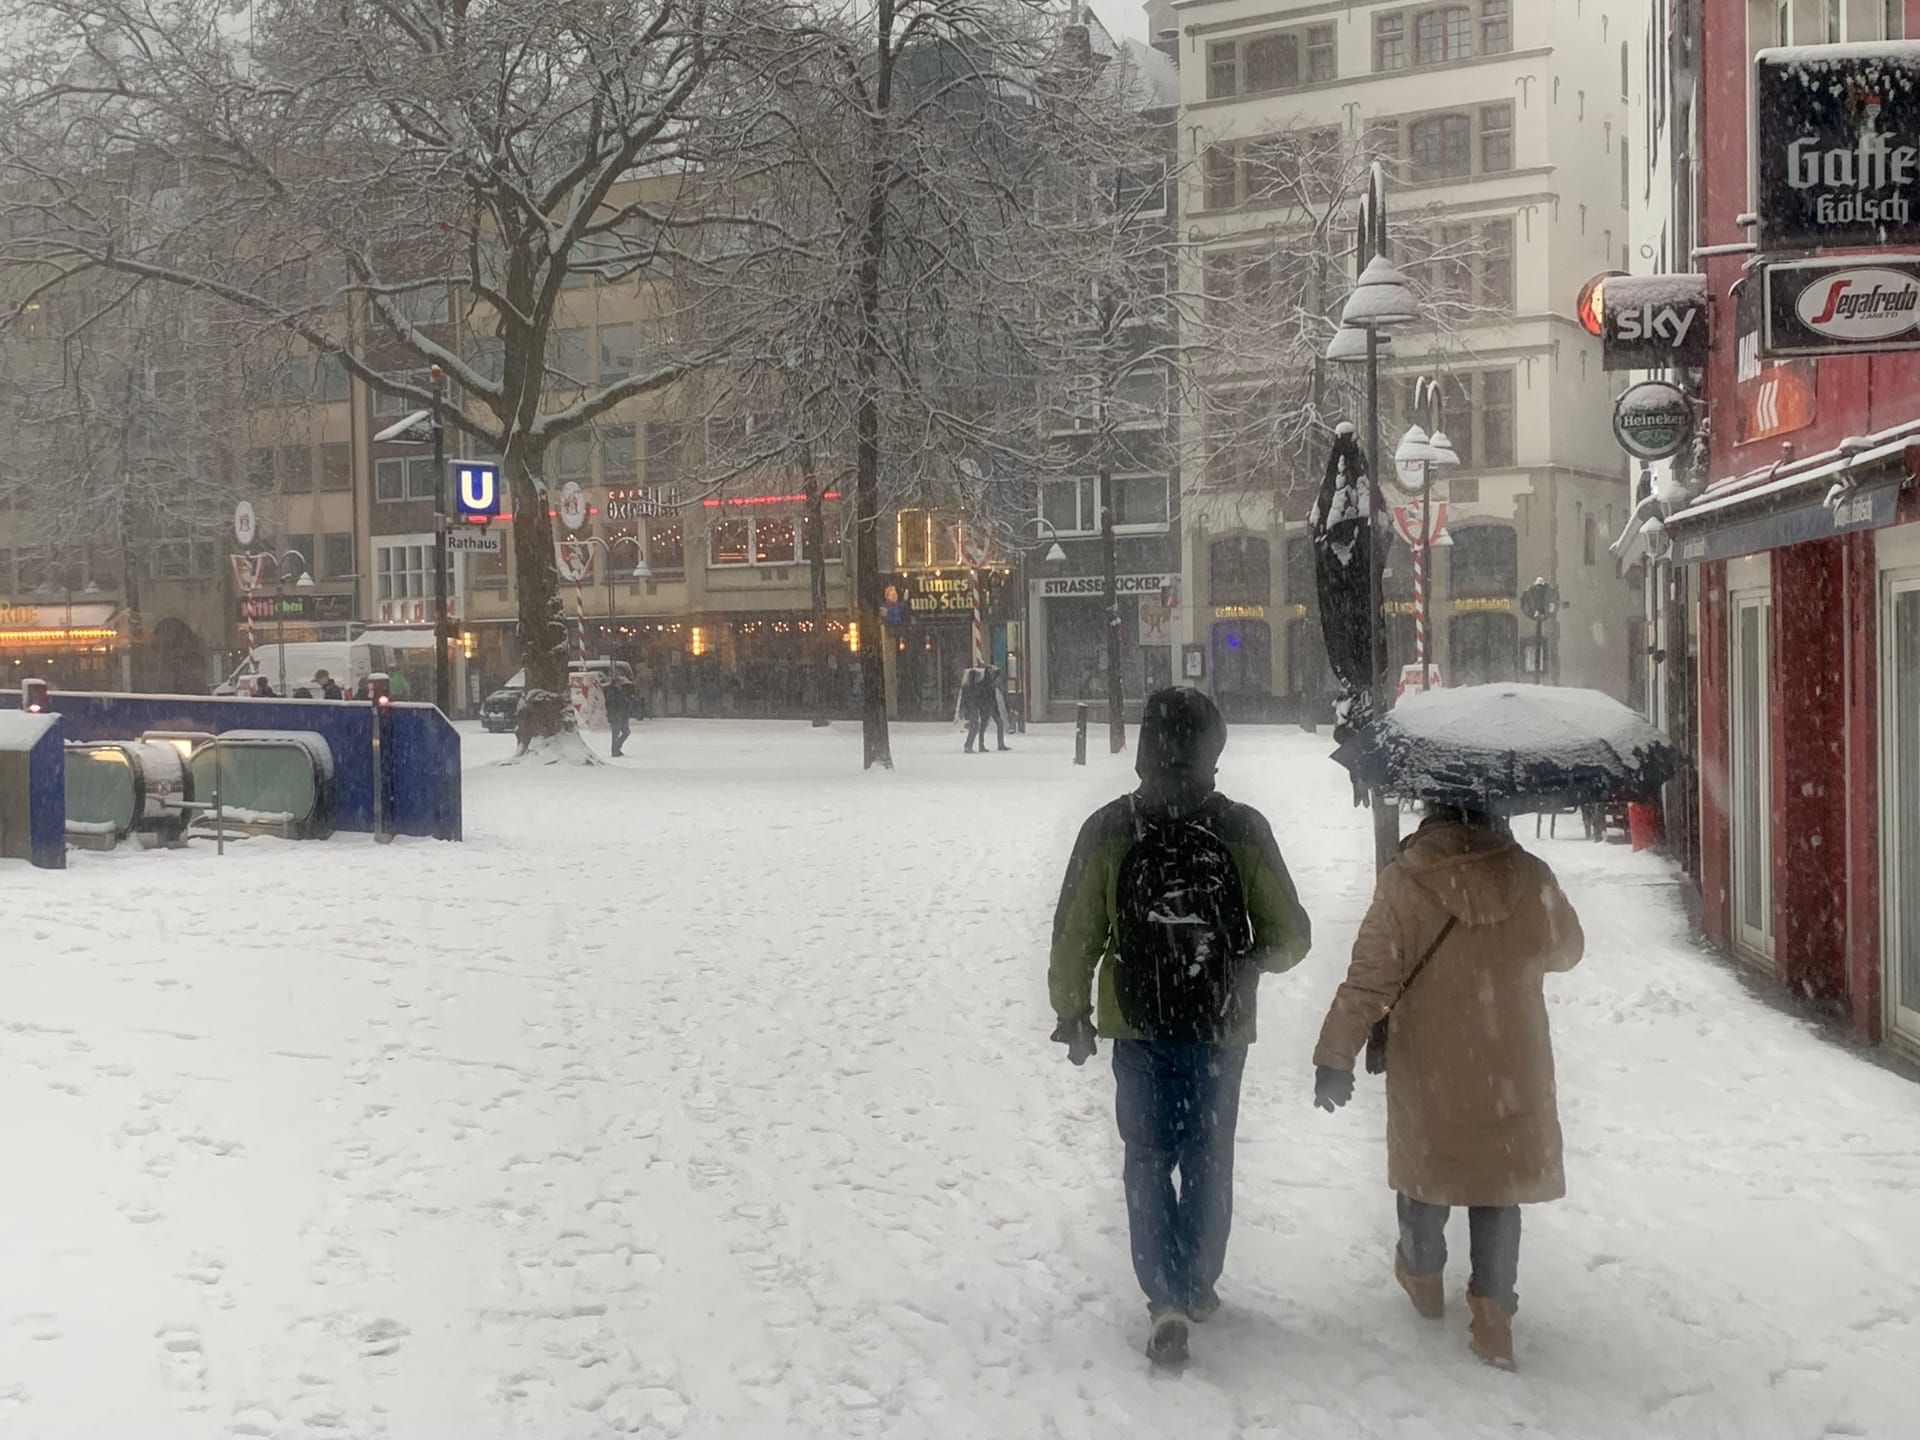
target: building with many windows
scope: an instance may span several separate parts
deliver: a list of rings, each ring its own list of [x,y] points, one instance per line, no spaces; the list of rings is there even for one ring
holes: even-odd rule
[[[1331,698],[1306,529],[1334,421],[1361,418],[1357,367],[1326,367],[1321,358],[1351,281],[1351,208],[1370,160],[1387,167],[1392,254],[1423,296],[1424,322],[1395,330],[1382,367],[1383,454],[1407,426],[1414,381],[1424,374],[1440,386],[1445,429],[1463,463],[1434,491],[1445,525],[1433,563],[1431,656],[1449,685],[1532,676],[1638,698],[1643,682],[1638,592],[1607,551],[1629,510],[1629,471],[1608,430],[1617,384],[1601,372],[1599,345],[1572,318],[1582,283],[1627,261],[1632,147],[1642,134],[1627,88],[1636,43],[1623,3],[1358,3],[1347,0],[1152,0],[1148,23],[1179,62],[1184,293],[1197,297],[1200,403],[1183,427],[1184,581],[1179,640],[1201,652],[1208,686],[1230,716],[1273,718],[1322,715]],[[1414,658],[1414,571],[1404,545],[1388,561],[1393,664]],[[1520,614],[1519,594],[1539,576],[1558,587],[1565,608],[1539,631]]]

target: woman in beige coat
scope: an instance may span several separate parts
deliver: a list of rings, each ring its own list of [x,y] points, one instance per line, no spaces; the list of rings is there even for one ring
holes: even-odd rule
[[[1451,1206],[1470,1209],[1472,1348],[1487,1363],[1511,1370],[1521,1205],[1559,1199],[1565,1190],[1551,1041],[1543,991],[1545,973],[1572,969],[1584,952],[1583,930],[1548,866],[1516,845],[1503,821],[1480,812],[1437,808],[1379,877],[1375,898],[1357,936],[1348,975],[1335,996],[1316,1047],[1316,1103],[1330,1112],[1351,1098],[1353,1064],[1375,1022],[1389,1015],[1387,1097],[1388,1180],[1397,1195],[1400,1229],[1394,1272],[1420,1315],[1437,1319],[1444,1314],[1445,1223]]]

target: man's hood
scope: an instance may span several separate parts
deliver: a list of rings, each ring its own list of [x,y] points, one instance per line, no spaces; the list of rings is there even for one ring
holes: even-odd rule
[[[1526,885],[1535,883],[1525,862],[1527,853],[1503,830],[1448,822],[1428,822],[1404,843],[1398,862],[1414,884],[1426,892],[1451,915],[1469,927],[1499,924],[1513,915],[1523,899]]]

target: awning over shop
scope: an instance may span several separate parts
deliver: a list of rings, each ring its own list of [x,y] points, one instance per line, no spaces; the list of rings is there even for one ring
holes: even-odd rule
[[[1877,529],[1894,522],[1900,493],[1910,474],[1906,451],[1920,440],[1907,426],[1903,429],[1771,471],[1710,488],[1703,498],[1666,519],[1666,529],[1672,540],[1671,562],[1684,565],[1728,559],[1858,531]]]

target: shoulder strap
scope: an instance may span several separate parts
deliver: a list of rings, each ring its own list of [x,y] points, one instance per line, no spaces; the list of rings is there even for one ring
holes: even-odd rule
[[[1395,1007],[1415,982],[1421,973],[1456,927],[1459,917],[1450,914],[1442,928],[1403,982],[1394,1002]]]

